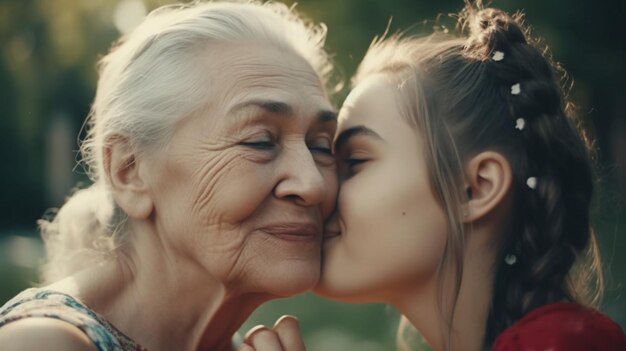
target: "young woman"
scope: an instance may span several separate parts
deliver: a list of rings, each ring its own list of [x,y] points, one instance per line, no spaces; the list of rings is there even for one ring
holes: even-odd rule
[[[512,17],[502,11],[468,6],[462,13],[460,26],[467,35],[461,38],[437,33],[423,39],[395,37],[375,43],[369,50],[354,79],[355,87],[340,112],[338,132],[334,146],[342,172],[336,220],[326,232],[322,280],[316,291],[323,296],[347,302],[385,302],[397,307],[435,350],[626,350],[626,337],[618,325],[590,307],[602,289],[601,271],[589,214],[593,180],[588,144],[577,128],[559,84],[559,72],[529,36],[520,16]],[[296,336],[297,323],[281,321],[275,330],[263,329],[248,335],[245,349],[288,349],[283,341]]]

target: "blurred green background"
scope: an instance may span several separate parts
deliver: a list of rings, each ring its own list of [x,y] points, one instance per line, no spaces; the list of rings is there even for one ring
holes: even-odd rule
[[[158,0],[0,0],[0,159],[4,160],[0,180],[0,304],[22,289],[37,281],[37,265],[43,253],[35,222],[48,208],[60,206],[69,190],[78,183],[88,181],[81,169],[75,167],[77,156],[77,137],[94,95],[96,80],[96,61],[120,34],[132,28],[147,11],[172,1]],[[626,16],[626,0],[600,1],[587,0],[553,1],[525,0],[496,0],[491,4],[509,11],[524,10],[529,22],[551,47],[556,59],[562,63],[575,80],[572,96],[599,149],[598,165],[599,185],[593,210],[594,224],[598,233],[608,282],[603,309],[626,328],[626,300],[623,286],[626,281],[626,211],[623,206],[626,195],[626,28],[623,24]],[[454,26],[447,15],[458,11],[462,6],[461,0],[301,0],[298,9],[316,22],[325,22],[329,28],[328,43],[340,74],[346,79],[351,76],[373,37],[385,31],[391,17],[391,31],[412,26],[412,32],[430,32],[435,25]],[[281,315],[287,313],[299,316],[310,350],[395,350],[395,335],[398,322],[397,312],[383,305],[356,306],[329,302],[307,294],[299,297],[268,303],[255,313],[244,329],[260,323],[271,324]],[[335,103],[339,106],[346,92],[336,94]]]

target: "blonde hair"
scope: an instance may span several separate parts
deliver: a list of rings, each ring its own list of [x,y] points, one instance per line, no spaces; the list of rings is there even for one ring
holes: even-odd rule
[[[87,134],[81,145],[82,161],[93,183],[90,187],[78,191],[71,196],[52,220],[44,219],[39,222],[46,247],[47,259],[41,270],[44,282],[55,281],[111,256],[126,235],[123,226],[126,216],[114,203],[103,175],[103,151],[109,138],[115,135],[126,136],[138,153],[155,152],[166,145],[175,124],[205,103],[207,89],[201,75],[190,70],[190,62],[199,51],[209,49],[216,43],[259,43],[295,53],[300,56],[314,69],[323,86],[327,86],[332,69],[329,58],[323,47],[326,36],[326,26],[309,24],[292,8],[280,3],[251,1],[214,1],[165,6],[151,12],[136,29],[122,38],[99,63],[99,78],[94,104],[86,122]]]

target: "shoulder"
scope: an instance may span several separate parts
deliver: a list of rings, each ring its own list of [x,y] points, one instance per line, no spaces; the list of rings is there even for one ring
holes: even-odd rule
[[[556,351],[572,351],[595,350],[613,351],[626,350],[626,336],[619,325],[603,314],[595,310],[573,303],[559,303],[543,306],[531,312],[514,325],[505,331],[499,336],[494,344],[494,351],[506,351],[532,349],[550,349]]]
[[[27,289],[5,304],[0,310],[0,349],[5,351],[5,345],[11,345],[12,350],[113,350],[123,350],[121,343],[132,345],[125,336],[114,329],[107,320],[90,309],[74,297],[61,292],[44,289]]]
[[[53,351],[97,351],[97,349],[86,335],[78,328],[66,322],[60,320],[49,318],[26,318],[5,325],[0,330],[0,344],[4,351],[32,350]]]

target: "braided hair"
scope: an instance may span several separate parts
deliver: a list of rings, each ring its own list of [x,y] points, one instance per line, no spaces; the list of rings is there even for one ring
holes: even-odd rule
[[[500,262],[506,261],[504,255],[517,258],[515,264],[500,264],[496,269],[492,304],[487,329],[487,340],[493,341],[497,335],[530,311],[540,306],[561,301],[586,301],[572,280],[573,267],[578,257],[584,255],[588,247],[597,252],[594,235],[590,226],[589,210],[593,187],[592,164],[588,146],[576,129],[573,118],[568,112],[555,68],[535,44],[528,39],[521,15],[511,17],[502,11],[494,9],[484,9],[469,13],[470,37],[465,48],[465,55],[485,62],[485,74],[493,79],[500,88],[499,94],[508,108],[505,118],[516,121],[517,137],[522,147],[513,156],[512,168],[514,173],[516,198],[515,212],[517,216],[515,228],[502,242]]]
[[[485,335],[485,348],[490,347],[500,333],[534,309],[546,304],[567,301],[590,305],[596,302],[602,290],[602,274],[595,237],[590,225],[590,205],[593,191],[592,150],[566,99],[560,67],[552,63],[547,50],[543,50],[525,25],[523,14],[510,15],[498,9],[486,8],[479,1],[467,5],[458,18],[461,37],[438,32],[424,38],[398,36],[373,42],[355,77],[354,84],[373,74],[384,74],[398,78],[398,90],[406,106],[406,118],[424,137],[427,162],[434,191],[448,215],[448,242],[442,265],[453,267],[457,275],[455,297],[459,294],[465,239],[471,229],[463,227],[458,206],[472,196],[458,189],[464,178],[464,162],[481,151],[494,150],[505,156],[509,162],[513,173],[513,204],[508,224],[499,237],[494,273],[492,300]],[[449,319],[454,315],[455,299]]]

